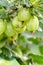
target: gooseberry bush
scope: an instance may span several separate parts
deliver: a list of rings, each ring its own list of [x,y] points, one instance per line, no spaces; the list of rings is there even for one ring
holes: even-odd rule
[[[43,0],[0,0],[0,65],[43,65]]]

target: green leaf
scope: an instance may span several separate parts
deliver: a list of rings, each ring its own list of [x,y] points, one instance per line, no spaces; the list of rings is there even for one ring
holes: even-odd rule
[[[43,45],[39,47],[40,52],[43,56]]]
[[[33,54],[28,55],[30,56],[31,59],[32,57],[33,62],[35,62],[39,64],[43,64],[43,56],[41,56]]]
[[[21,65],[16,61],[18,60],[14,59],[9,62],[10,63],[11,61],[11,65]]]
[[[41,42],[41,38],[36,38],[38,37],[35,38],[31,38],[33,37],[27,39],[30,41],[34,44],[39,44]]]
[[[16,59],[15,58],[11,60],[6,60],[2,58],[0,58],[0,65],[20,65]]]
[[[6,14],[5,10],[0,10],[0,18],[5,19],[7,18],[7,12]]]

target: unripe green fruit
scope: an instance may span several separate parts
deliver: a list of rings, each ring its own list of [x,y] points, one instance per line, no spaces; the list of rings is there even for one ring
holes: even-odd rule
[[[24,8],[18,12],[18,19],[20,22],[22,21],[26,22],[25,21],[27,22],[30,18],[30,13],[28,9]]]
[[[8,22],[7,24],[7,28],[5,32],[5,34],[9,37],[14,35],[14,32],[11,22]]]
[[[10,37],[8,37],[8,40],[12,41],[17,40],[18,36],[17,32],[16,34],[15,32],[14,35]]]
[[[8,22],[7,24],[7,28],[5,33],[8,38],[8,39],[12,41],[12,40],[16,40],[18,36],[18,35],[15,30],[14,30],[11,22]]]
[[[32,16],[30,20],[27,24],[27,29],[28,31],[32,31],[33,32],[37,30],[39,26],[39,21],[37,17],[35,16],[33,16],[33,18]]]
[[[21,22],[18,21],[18,17],[17,16],[12,20],[12,24],[14,28],[18,26],[19,28],[21,26]]]
[[[22,33],[26,30],[26,26],[24,26],[19,28],[18,28],[17,32],[18,30],[18,33]]]
[[[37,7],[40,1],[41,0],[30,0],[31,4],[32,2],[33,7]]]
[[[17,33],[21,33],[25,31],[26,27],[26,26],[21,24],[23,23],[18,21],[18,17],[17,16],[13,19],[12,24],[15,31],[16,29]]]
[[[5,21],[4,21],[0,19],[0,35],[4,33],[6,29],[6,25]]]

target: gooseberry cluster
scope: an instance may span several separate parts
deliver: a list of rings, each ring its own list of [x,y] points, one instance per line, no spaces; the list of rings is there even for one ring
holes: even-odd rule
[[[18,34],[20,34],[24,32],[26,30],[31,31],[29,32],[34,32],[38,29],[39,25],[39,21],[37,17],[35,15],[31,15],[29,9],[25,8],[21,8],[23,9],[19,10],[17,15],[12,19],[10,19],[12,20],[8,22],[5,20],[0,19],[0,36],[4,34],[3,33],[7,36],[7,38],[11,40],[15,40],[17,38]]]

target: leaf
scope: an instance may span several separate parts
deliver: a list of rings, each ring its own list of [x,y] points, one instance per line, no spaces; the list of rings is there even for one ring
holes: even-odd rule
[[[33,65],[43,65],[43,64],[33,63]]]
[[[7,7],[8,5],[8,1],[6,0],[0,0],[0,6]]]
[[[32,42],[34,44],[39,44],[41,42],[41,38],[36,38],[38,37],[34,38],[28,38],[28,40]]]
[[[39,64],[39,65],[43,64],[43,56],[35,55],[36,54],[31,54],[29,55],[30,57],[33,61],[34,62]]]
[[[14,59],[9,62],[10,63],[11,61],[11,65],[21,65],[16,61],[18,60]]]
[[[5,41],[0,41],[0,48],[1,48],[7,43]]]
[[[26,41],[26,40],[24,36],[19,36],[18,38],[18,42],[19,46],[23,53],[24,54],[30,51],[30,50]]]
[[[16,59],[15,58],[11,60],[6,60],[2,58],[0,58],[0,65],[20,65]]]
[[[32,44],[30,43],[29,45],[30,53],[38,55],[40,55],[40,54],[39,50],[38,45]],[[29,52],[28,51],[28,53],[29,53]]]
[[[20,64],[21,65],[27,65],[27,63],[23,60],[19,58],[16,58]]]
[[[39,47],[40,52],[43,56],[43,45]]]
[[[7,14],[4,10],[0,10],[0,18],[5,19],[7,18]]]

